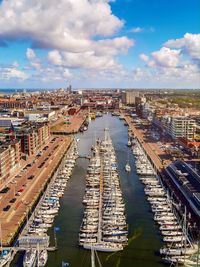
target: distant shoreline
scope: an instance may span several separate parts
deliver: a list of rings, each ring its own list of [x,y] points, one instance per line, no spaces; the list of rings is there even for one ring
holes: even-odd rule
[[[21,93],[25,92],[26,93],[33,92],[50,91],[57,90],[56,88],[52,89],[12,89],[6,88],[8,89],[0,89],[0,95],[9,94]]]

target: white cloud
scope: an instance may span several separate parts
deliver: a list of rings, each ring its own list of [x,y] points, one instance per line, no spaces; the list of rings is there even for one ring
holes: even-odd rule
[[[153,27],[142,27],[144,28],[140,27],[134,27],[130,29],[130,32],[134,33],[138,33],[142,32],[151,33],[155,32],[155,28]]]
[[[72,75],[68,69],[64,69],[63,74],[64,79],[65,78],[69,78],[73,76]]]
[[[107,70],[119,69],[119,65],[116,57],[120,54],[126,54],[130,47],[134,45],[134,41],[125,36],[115,37],[117,32],[123,27],[124,22],[113,14],[108,0],[61,0],[55,5],[55,0],[31,0],[27,1],[3,0],[0,6],[0,36],[3,41],[25,39],[32,41],[32,48],[28,48],[26,54],[28,60],[31,66],[36,69],[41,68],[42,61],[37,58],[35,52],[37,48],[42,48],[51,49],[47,56],[48,62],[54,65],[70,68],[80,68],[100,70]]]
[[[0,80],[9,80],[13,79],[22,80],[20,81],[26,80],[29,76],[29,75],[13,66],[14,67],[9,67],[1,68],[0,66]]]
[[[165,47],[162,47],[159,51],[156,51],[151,53],[153,60],[156,63],[154,64],[160,66],[165,67],[175,67],[179,64],[180,56],[180,50],[173,50],[169,48]]]
[[[39,69],[41,66],[39,58],[38,59],[33,49],[29,48],[27,48],[26,55],[27,58],[30,63],[30,65],[36,69]]]
[[[165,46],[172,48],[178,48],[182,49],[182,53],[188,54],[190,56],[194,58],[200,59],[200,34],[196,34],[186,33],[183,38],[175,39],[168,40],[165,44]]]
[[[149,58],[150,57],[143,53],[139,55],[140,59],[146,62],[148,62]]]
[[[83,52],[76,53],[63,51],[53,50],[48,53],[48,59],[52,64],[65,66],[69,68],[97,69],[100,70],[119,68],[119,65],[115,59],[116,56],[120,54],[127,53],[128,49],[135,43],[126,37],[118,37],[112,39],[100,40],[92,43],[90,50]]]
[[[51,50],[48,54],[48,60],[55,65],[61,65],[62,63],[62,57],[60,53],[58,52],[60,51],[54,50],[52,52]]]
[[[57,67],[59,68],[49,67],[42,67],[38,72],[38,70],[33,73],[32,74],[31,81],[39,81],[45,83],[50,83],[50,85],[53,81],[64,82],[65,80],[66,84],[68,80],[73,77],[73,75],[67,68]]]
[[[97,0],[93,1],[85,0],[65,0],[59,1],[59,4],[55,5],[55,1],[51,0],[32,0],[28,1],[4,0],[0,6],[0,34],[2,40],[28,39],[32,40],[35,47],[44,47],[69,51],[74,52],[87,51],[91,44],[91,40],[96,36],[101,36],[105,37],[113,35],[115,33],[123,26],[124,22],[113,15],[108,1],[104,0]]]
[[[166,42],[164,47],[162,47],[158,50],[151,53],[150,55],[142,54],[139,55],[140,59],[146,62],[145,67],[142,69],[135,68],[132,74],[135,81],[144,81],[150,86],[152,85],[160,87],[164,86],[167,87],[194,87],[198,88],[200,83],[200,65],[198,61],[200,51],[199,50],[200,46],[199,39],[200,34],[195,34],[197,35],[186,33],[183,38],[178,39],[174,40],[170,40]],[[186,57],[182,55],[188,55]]]
[[[139,27],[135,27],[130,30],[130,31],[134,33],[138,33],[143,31],[143,28]]]
[[[35,58],[36,58],[35,51],[34,53],[33,49],[29,48],[27,48],[26,55],[27,59],[31,60]]]

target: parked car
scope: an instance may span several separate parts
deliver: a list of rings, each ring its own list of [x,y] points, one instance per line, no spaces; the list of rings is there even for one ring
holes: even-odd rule
[[[14,198],[9,201],[10,203],[14,203],[16,200],[16,198]]]
[[[32,180],[34,177],[34,175],[32,175],[28,177],[28,180]]]
[[[8,211],[9,210],[11,206],[9,205],[8,205],[2,209],[4,210],[2,211]]]
[[[6,188],[3,188],[0,192],[1,193],[6,193],[11,189],[8,187],[4,187]]]

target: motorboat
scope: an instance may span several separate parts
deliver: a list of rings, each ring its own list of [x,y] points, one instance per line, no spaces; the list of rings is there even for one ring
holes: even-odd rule
[[[131,147],[131,142],[132,141],[128,140],[127,145],[129,147]]]

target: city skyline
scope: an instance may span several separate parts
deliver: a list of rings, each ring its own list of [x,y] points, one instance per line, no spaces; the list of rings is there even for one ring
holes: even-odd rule
[[[141,1],[133,0],[118,0],[114,1],[102,0],[91,1],[85,0],[62,0],[55,8],[54,1],[45,0],[42,4],[39,0],[26,1],[2,0],[0,6],[0,88],[41,88],[66,87],[67,82],[78,88],[101,87],[158,88],[199,88],[200,80],[199,76],[200,56],[200,35],[198,27],[200,2],[196,0],[186,1],[176,0],[172,2],[155,0],[151,1],[145,0]]]

